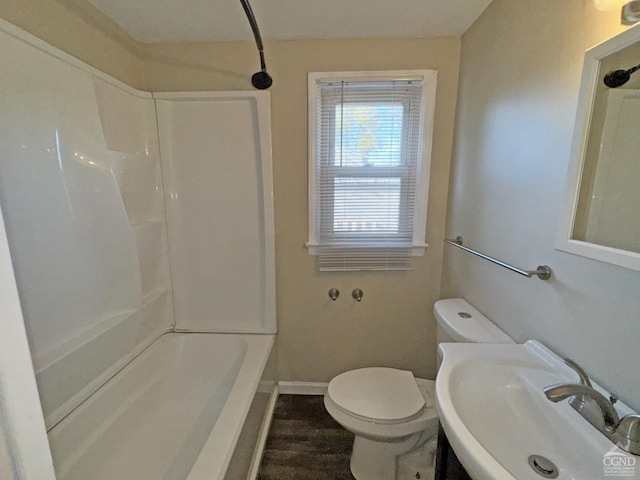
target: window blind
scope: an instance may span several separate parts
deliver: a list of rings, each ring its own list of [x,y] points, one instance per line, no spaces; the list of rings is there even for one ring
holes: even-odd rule
[[[368,270],[398,270],[409,269],[414,232],[418,175],[420,166],[423,81],[341,81],[319,81],[317,92],[315,183],[317,218],[319,267],[321,271]]]

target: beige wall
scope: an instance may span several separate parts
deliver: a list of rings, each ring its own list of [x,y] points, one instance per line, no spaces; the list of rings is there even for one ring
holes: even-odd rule
[[[84,0],[1,0],[0,5],[0,17],[6,20],[64,51],[118,79],[136,88],[144,89],[144,64],[136,53],[140,44]]]
[[[351,368],[374,365],[386,365],[412,370],[419,375],[433,377],[435,357],[435,324],[431,311],[433,303],[439,296],[445,213],[458,71],[460,42],[458,38],[437,38],[433,39],[402,39],[275,41],[266,43],[267,63],[275,84],[271,87],[275,200],[279,373],[282,380],[327,381],[337,374]],[[319,71],[420,69],[438,69],[438,83],[434,150],[432,164],[427,233],[427,242],[431,244],[425,257],[414,258],[412,271],[403,273],[318,273],[314,257],[309,256],[304,246],[307,237],[307,72]],[[249,78],[256,71],[258,60],[255,45],[249,42],[214,43],[147,46],[145,59],[150,89],[154,91],[181,90],[251,90]],[[364,300],[359,304],[350,297],[354,287],[364,290]],[[335,303],[330,300],[326,292],[333,287],[339,288],[342,294]]]
[[[590,0],[495,0],[463,38],[461,69],[452,179],[447,228],[448,235],[463,235],[468,245],[525,268],[533,268],[546,262],[553,270],[553,278],[548,282],[518,276],[504,269],[452,248],[445,250],[442,296],[462,295],[520,342],[531,338],[540,340],[562,355],[571,357],[583,366],[589,374],[636,408],[640,408],[640,356],[637,351],[640,340],[640,273],[554,250],[554,244],[560,227],[571,141],[584,51],[622,30],[619,11],[598,12]]]

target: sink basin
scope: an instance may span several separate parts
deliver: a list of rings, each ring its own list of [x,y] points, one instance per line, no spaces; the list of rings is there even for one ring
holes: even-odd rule
[[[576,374],[561,359],[537,341],[530,341],[522,345],[440,344],[443,361],[436,383],[436,402],[443,428],[455,453],[474,480],[540,480],[545,478],[530,465],[529,458],[534,454],[545,458],[536,462],[543,468],[549,468],[544,459],[550,460],[557,468],[559,480],[583,480],[607,478],[603,461],[608,452],[622,453],[615,445],[577,413],[567,402],[554,403],[546,399],[542,389],[550,384],[579,381]],[[640,461],[637,466],[627,478],[640,478]],[[622,415],[631,411],[619,402],[616,407]]]

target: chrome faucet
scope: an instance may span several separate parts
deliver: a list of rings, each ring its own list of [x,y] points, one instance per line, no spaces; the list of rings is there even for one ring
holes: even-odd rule
[[[617,399],[614,395],[609,399],[593,388],[587,374],[574,362],[565,358],[565,363],[576,371],[580,378],[580,384],[564,383],[547,386],[543,390],[547,398],[554,403],[569,398],[569,404],[589,422],[610,440],[625,451],[635,455],[640,455],[640,415],[633,414],[626,416],[621,420],[614,406]]]
[[[605,423],[604,416],[602,412],[602,407],[597,404],[595,400],[588,395],[583,394],[572,394],[569,399],[569,404],[579,413],[593,425],[601,431],[605,427]],[[591,389],[592,385],[588,376],[584,370],[576,363],[570,359],[566,358],[564,360],[565,364],[574,370],[577,374],[581,385],[585,386]]]
[[[599,392],[592,388],[584,385],[576,384],[556,384],[544,387],[544,392],[547,398],[553,402],[558,402],[566,399],[570,397],[584,397],[593,400],[600,410],[601,417],[607,430],[612,430],[617,426],[620,421],[617,411],[611,402]],[[585,409],[579,410],[570,402],[574,409],[578,410],[584,417],[601,430],[601,428],[591,420],[591,414],[588,418],[584,413]]]

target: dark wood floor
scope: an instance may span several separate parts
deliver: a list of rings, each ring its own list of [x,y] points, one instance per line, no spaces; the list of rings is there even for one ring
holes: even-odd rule
[[[280,395],[277,402],[259,473],[258,480],[354,480],[349,468],[349,463],[353,439],[353,435],[334,421],[324,408],[322,396]]]

